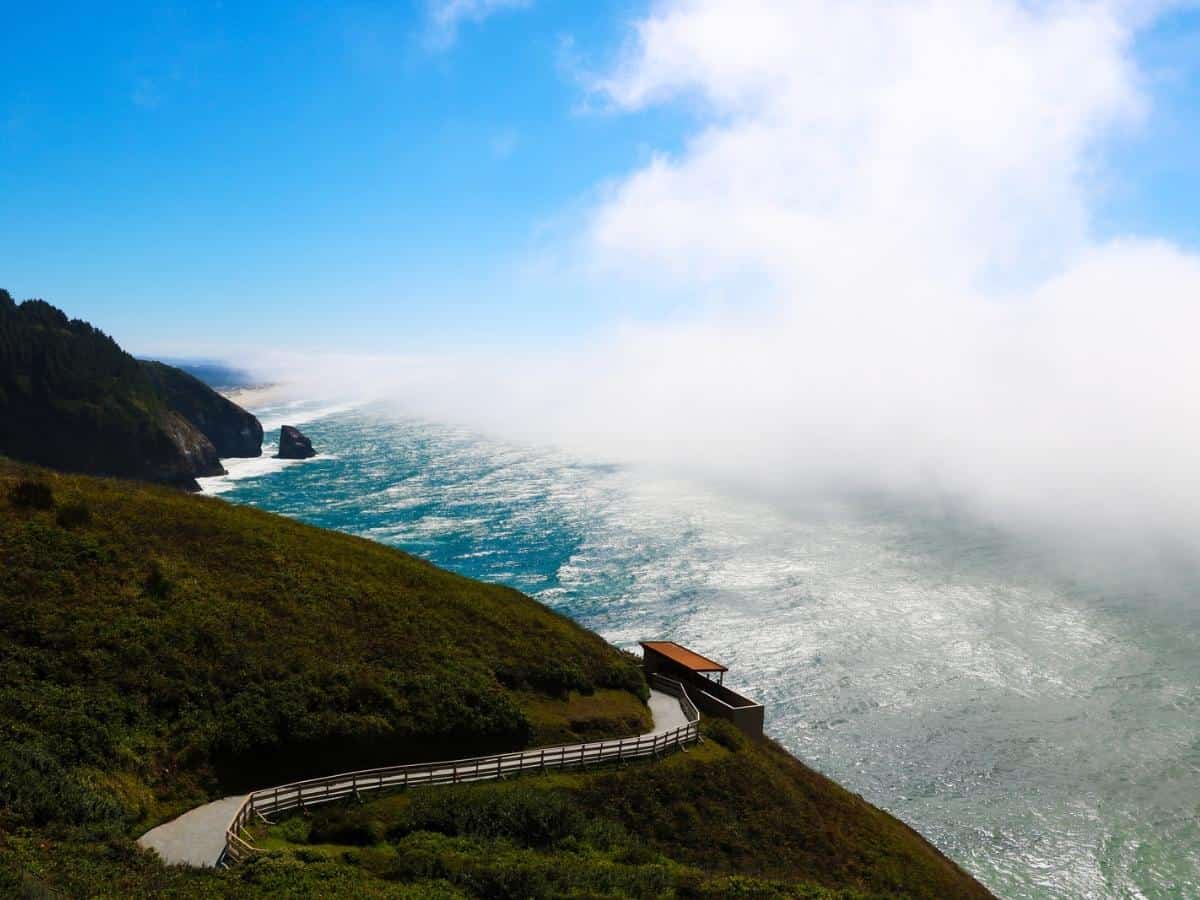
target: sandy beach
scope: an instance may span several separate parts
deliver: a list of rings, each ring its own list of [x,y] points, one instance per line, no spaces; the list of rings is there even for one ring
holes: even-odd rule
[[[284,396],[284,386],[279,384],[270,384],[254,387],[229,389],[218,391],[225,397],[245,409],[261,408],[280,401]]]

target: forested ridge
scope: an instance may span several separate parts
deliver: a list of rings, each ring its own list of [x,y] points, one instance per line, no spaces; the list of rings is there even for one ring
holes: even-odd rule
[[[128,477],[192,487],[197,476],[221,474],[220,455],[257,455],[261,450],[261,427],[254,418],[187,374],[163,365],[143,362],[126,353],[109,335],[39,299],[16,303],[8,292],[0,289],[0,454],[69,471]]]

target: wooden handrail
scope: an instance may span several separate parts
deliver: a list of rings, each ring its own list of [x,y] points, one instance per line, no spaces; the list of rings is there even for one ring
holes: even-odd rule
[[[304,780],[255,791],[247,795],[228,826],[221,864],[235,862],[259,850],[241,834],[254,815],[266,820],[267,815],[382,790],[420,785],[496,780],[526,771],[590,766],[660,755],[671,749],[682,748],[699,740],[699,713],[681,683],[654,673],[650,679],[655,688],[678,698],[687,723],[671,730],[612,741],[587,742],[492,755],[353,771],[325,777]]]

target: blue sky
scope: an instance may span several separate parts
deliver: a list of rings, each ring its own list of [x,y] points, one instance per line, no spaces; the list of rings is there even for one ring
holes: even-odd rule
[[[11,9],[0,37],[6,73],[0,85],[0,189],[5,211],[0,256],[4,284],[18,297],[39,295],[100,323],[131,345],[174,344],[232,326],[264,340],[338,342],[384,349],[448,329],[517,329],[550,318],[552,327],[572,328],[581,311],[555,297],[522,297],[504,283],[543,225],[604,178],[633,166],[651,146],[670,146],[677,136],[668,116],[613,117],[588,112],[574,69],[582,52],[599,52],[620,40],[626,5],[548,3],[538,10],[499,13],[483,24],[464,23],[454,46],[432,47],[424,5],[394,2],[348,6],[291,2],[252,4],[89,4]]]
[[[696,124],[688,104],[670,104],[613,112],[586,90],[584,79],[609,65],[649,3],[540,1],[461,24],[453,41],[431,29],[431,7],[424,2],[10,4],[0,36],[5,71],[0,83],[0,283],[20,298],[38,295],[98,324],[134,350],[209,353],[224,342],[393,352],[464,340],[545,340],[586,332],[612,319],[615,305],[593,302],[594,285],[537,271],[541,243],[570,224],[602,186],[643,166],[653,151],[678,152]],[[1152,113],[1139,131],[1103,148],[1112,174],[1095,218],[1099,232],[1163,234],[1190,248],[1200,243],[1200,78],[1200,24],[1195,13],[1175,13],[1141,36],[1136,52],[1151,80]]]
[[[1112,148],[1107,164],[1114,177],[1111,194],[1098,217],[1104,229],[1117,233],[1129,229],[1144,233],[1167,235],[1193,249],[1200,247],[1200,60],[1200,11],[1184,10],[1168,16],[1139,39],[1134,51],[1146,74],[1153,103],[1146,126]]]

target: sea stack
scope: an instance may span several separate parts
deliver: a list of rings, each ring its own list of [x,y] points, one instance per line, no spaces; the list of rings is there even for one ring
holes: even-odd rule
[[[281,429],[277,458],[284,459],[307,459],[316,455],[310,439],[301,433],[297,428],[285,424]]]

